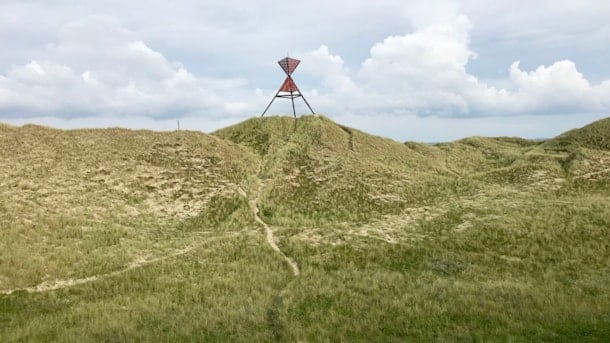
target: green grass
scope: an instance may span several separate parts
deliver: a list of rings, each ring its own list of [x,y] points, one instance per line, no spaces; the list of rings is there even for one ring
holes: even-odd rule
[[[267,320],[267,308],[271,307],[270,299],[288,282],[289,275],[281,261],[277,260],[271,249],[264,249],[263,238],[253,231],[231,238],[223,238],[202,243],[200,247],[178,258],[172,258],[118,275],[87,284],[52,292],[33,294],[21,292],[0,298],[0,317],[2,341],[147,341],[164,342],[187,341],[269,341],[270,337]]]
[[[571,130],[544,143],[544,146],[549,149],[568,150],[576,148],[586,148],[600,150],[610,150],[610,137],[608,133],[610,132],[610,118],[605,118],[580,128]]]
[[[556,200],[567,202],[563,206],[541,200],[534,203],[517,203],[510,208],[493,200],[486,201],[485,208],[465,207],[458,202],[448,212],[429,221],[422,221],[415,227],[404,227],[410,234],[424,236],[423,240],[408,244],[381,243],[365,238],[336,246],[326,245],[314,247],[301,240],[290,240],[285,249],[289,255],[295,256],[306,272],[293,297],[285,302],[285,321],[296,324],[289,333],[290,340],[371,341],[405,340],[556,341],[602,341],[610,334],[608,272],[610,208],[593,201],[576,206],[567,203],[580,200],[568,197]],[[473,224],[463,231],[456,230],[467,216]]]
[[[0,333],[0,342],[39,341],[43,342],[130,341],[157,342],[196,341],[356,341],[413,341],[606,342],[610,333],[610,152],[603,143],[608,140],[607,119],[541,143],[512,137],[473,137],[450,143],[431,145],[409,142],[403,144],[339,125],[322,116],[303,116],[296,121],[290,117],[255,118],[209,135],[183,131],[163,133],[117,129],[64,131],[30,125],[19,128],[0,124]],[[252,206],[260,208],[259,216],[269,225],[283,254],[298,263],[301,274],[295,278],[282,255],[268,244],[264,227],[255,221]]]

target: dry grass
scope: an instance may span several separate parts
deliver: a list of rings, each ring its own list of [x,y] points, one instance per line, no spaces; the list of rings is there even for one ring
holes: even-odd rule
[[[21,128],[3,127],[0,132],[0,145],[2,149],[0,163],[0,223],[5,238],[0,244],[0,255],[3,267],[0,273],[0,289],[30,286],[37,282],[85,276],[112,271],[128,263],[144,250],[159,250],[172,249],[188,238],[179,235],[173,240],[160,245],[155,236],[167,225],[171,227],[184,220],[202,215],[209,209],[211,200],[236,194],[236,185],[252,173],[250,165],[254,164],[255,157],[243,149],[213,137],[193,132],[158,133],[117,129],[64,131],[29,125]]]
[[[602,142],[607,142],[606,120],[544,142],[510,138],[475,137],[444,144],[399,143],[341,126],[322,116],[305,116],[296,121],[288,117],[255,118],[209,135],[184,131],[161,133],[117,129],[64,131],[30,125],[19,128],[0,124],[0,310],[0,341],[516,341],[603,341],[610,336],[610,152]],[[287,263],[296,262],[300,273],[296,278]],[[268,241],[269,231],[278,253]]]

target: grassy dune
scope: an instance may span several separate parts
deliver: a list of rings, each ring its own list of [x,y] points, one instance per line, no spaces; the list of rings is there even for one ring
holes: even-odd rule
[[[604,342],[610,337],[610,123],[609,118],[543,142],[509,137],[472,137],[454,142],[431,145],[413,142],[400,143],[337,124],[322,116],[303,116],[296,121],[290,117],[255,118],[209,135],[185,131],[162,133],[118,129],[65,131],[30,125],[22,127],[0,126],[0,341],[168,341],[573,341]],[[285,258],[297,262],[301,275],[294,276]],[[254,219],[256,210],[271,232]],[[274,241],[282,252],[274,251],[268,240]]]

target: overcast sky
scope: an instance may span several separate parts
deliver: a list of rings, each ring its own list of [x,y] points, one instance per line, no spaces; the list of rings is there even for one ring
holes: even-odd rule
[[[605,0],[503,1],[467,0],[463,1],[349,0],[270,1],[134,0],[126,1],[0,0],[0,121],[17,125],[34,123],[63,128],[116,126],[160,130],[175,130],[178,118],[183,128],[208,132],[260,114],[285,78],[276,61],[287,55],[303,60],[293,76],[314,110],[340,123],[401,141],[446,141],[473,135],[545,138],[610,115],[610,2]],[[289,101],[277,99],[268,114],[291,113]],[[308,113],[305,104],[297,98],[297,113]]]

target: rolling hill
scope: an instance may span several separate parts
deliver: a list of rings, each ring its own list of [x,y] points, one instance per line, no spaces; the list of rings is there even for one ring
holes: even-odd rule
[[[580,148],[584,148],[600,150],[610,150],[610,133],[610,118],[606,118],[580,128],[574,129],[564,133],[544,143],[544,146],[549,149],[559,149]]]
[[[341,125],[323,116],[253,118],[210,134],[189,131],[159,132],[112,129],[59,130],[33,125],[0,127],[0,341],[475,341],[603,341],[610,336],[610,250],[610,131],[608,118],[543,142],[511,137],[472,137],[444,144],[400,143]]]

